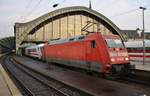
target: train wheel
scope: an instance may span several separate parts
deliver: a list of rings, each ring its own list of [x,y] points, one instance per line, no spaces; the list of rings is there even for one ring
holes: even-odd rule
[[[111,74],[104,74],[104,78],[110,80],[115,80],[119,78],[117,75]]]

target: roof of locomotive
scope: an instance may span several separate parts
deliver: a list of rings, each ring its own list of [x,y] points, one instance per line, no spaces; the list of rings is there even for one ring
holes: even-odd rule
[[[67,38],[55,40],[51,41],[50,39],[48,42],[50,45],[53,44],[59,44],[68,42],[75,41],[83,40],[85,36],[83,35],[78,35],[80,36],[75,36]]]
[[[71,42],[71,41],[80,41],[80,40],[84,40],[84,39],[86,35],[73,36],[74,37],[64,38],[64,39],[57,39],[57,40],[56,39],[55,40],[50,40],[48,42],[49,44],[52,45],[52,44],[61,44],[61,43]],[[118,35],[110,34],[109,35],[103,35],[103,37],[108,39],[120,39]],[[97,32],[91,32],[91,33],[97,33]],[[98,33],[99,33],[99,32]]]
[[[118,35],[110,34],[108,35],[103,35],[104,38],[109,39],[120,39]]]
[[[143,41],[141,40],[135,40],[137,41],[132,41],[124,42],[125,46],[128,48],[134,48],[139,47],[143,47]],[[150,47],[150,40],[145,40],[145,47]]]

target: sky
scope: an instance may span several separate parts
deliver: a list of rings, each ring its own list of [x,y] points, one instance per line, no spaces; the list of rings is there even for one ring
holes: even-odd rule
[[[15,35],[14,34],[14,23],[17,22],[24,23],[22,22],[27,22],[43,15],[44,14],[54,10],[66,7],[73,6],[82,6],[89,7],[89,0],[0,0],[0,38],[11,36]],[[92,5],[92,9],[95,10],[104,15],[108,18],[114,23],[121,29],[126,30],[134,30],[138,28],[142,29],[142,10],[138,8],[140,7],[138,6],[143,6],[147,8],[147,10],[145,10],[145,30],[146,32],[150,32],[150,0],[91,0]],[[57,3],[60,5],[54,8],[53,9],[52,5]]]

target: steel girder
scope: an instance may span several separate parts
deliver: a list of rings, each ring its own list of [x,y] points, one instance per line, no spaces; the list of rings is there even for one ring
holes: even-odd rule
[[[102,20],[106,23],[108,24],[115,30],[116,34],[117,34],[124,40],[123,36],[121,35],[120,30],[115,24],[106,17],[103,15],[93,10],[86,7],[76,6],[74,7],[69,7],[56,10],[48,13],[29,22],[25,23],[15,23],[14,30],[16,31],[14,32],[16,37],[16,50],[18,49],[20,45],[28,34],[33,30],[31,29],[33,29],[40,24],[49,19],[59,15],[71,12],[83,11],[88,13],[91,14],[92,14]],[[18,34],[20,35],[17,35]]]

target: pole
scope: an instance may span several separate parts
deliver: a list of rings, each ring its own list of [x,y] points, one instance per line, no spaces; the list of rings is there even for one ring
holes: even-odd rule
[[[89,8],[92,9],[91,0],[89,0]]]
[[[142,8],[143,21],[142,19],[143,23],[143,31],[142,29],[143,37],[143,65],[145,65],[145,28],[144,15],[144,10],[145,10],[147,9],[143,7],[139,7],[141,10]]]

